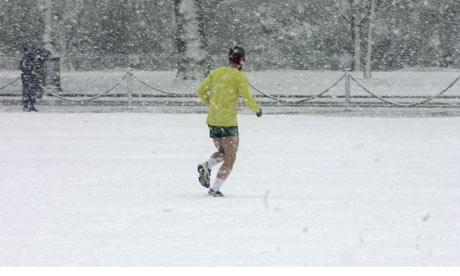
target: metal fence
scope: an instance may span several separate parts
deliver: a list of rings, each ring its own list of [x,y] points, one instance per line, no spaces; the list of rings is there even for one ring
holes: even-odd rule
[[[324,90],[308,96],[302,95],[292,95],[268,94],[250,83],[254,95],[262,106],[283,107],[341,107],[346,108],[361,107],[365,108],[374,107],[425,108],[439,107],[460,108],[460,95],[454,93],[452,89],[460,79],[460,75],[440,91],[435,91],[429,96],[404,96],[378,95],[370,90],[349,72],[344,72],[337,80]],[[92,93],[72,93],[60,90],[55,87],[43,87],[45,93],[51,97],[41,104],[58,105],[101,105],[124,106],[131,108],[135,106],[153,106],[157,105],[170,106],[198,106],[203,105],[195,94],[188,94],[169,91],[150,83],[137,75],[135,70],[129,68],[117,82],[106,89],[96,94]],[[4,84],[0,84],[0,102],[4,105],[12,105],[19,104],[20,98],[21,83],[18,76]],[[147,89],[140,92],[132,87],[134,83]],[[343,93],[337,94],[337,90],[342,90]],[[335,89],[335,94],[329,93]],[[362,90],[358,94],[356,89]]]

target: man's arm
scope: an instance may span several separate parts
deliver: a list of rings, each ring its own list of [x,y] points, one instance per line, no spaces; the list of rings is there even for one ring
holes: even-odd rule
[[[241,95],[246,106],[252,110],[253,112],[258,113],[260,112],[260,108],[259,106],[253,97],[250,91],[250,88],[248,80],[245,76],[241,76],[239,82],[238,86],[239,94]]]
[[[197,90],[197,93],[201,101],[208,106],[209,106],[210,102],[210,98],[208,93],[210,89],[211,79],[211,74],[210,74],[205,78],[206,79],[202,81]]]

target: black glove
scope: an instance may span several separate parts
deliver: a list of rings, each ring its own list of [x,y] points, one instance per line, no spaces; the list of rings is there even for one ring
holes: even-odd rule
[[[257,117],[261,117],[263,115],[262,110],[263,109],[259,108],[259,112],[256,113]]]

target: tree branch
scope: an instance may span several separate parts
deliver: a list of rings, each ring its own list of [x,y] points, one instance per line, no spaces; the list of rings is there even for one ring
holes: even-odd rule
[[[351,22],[350,18],[349,18],[344,14],[340,11],[340,10],[336,5],[334,1],[330,0],[328,0],[331,4],[337,13],[344,19],[346,23],[351,24]]]

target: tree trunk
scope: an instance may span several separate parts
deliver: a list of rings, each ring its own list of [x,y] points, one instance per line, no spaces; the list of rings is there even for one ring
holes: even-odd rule
[[[41,4],[41,8],[43,19],[44,24],[43,41],[43,46],[48,50],[51,52],[52,56],[56,56],[57,55],[56,50],[54,46],[52,35],[53,29],[52,10],[52,0],[42,0],[40,4]]]
[[[361,66],[361,50],[360,45],[361,47],[360,30],[360,19],[356,4],[354,0],[349,0],[350,5],[351,19],[350,17],[351,28],[352,38],[353,56],[352,71],[359,71]]]
[[[368,31],[367,44],[366,64],[364,74],[364,78],[367,79],[371,78],[371,73],[372,67],[371,69],[372,55],[372,35],[375,17],[375,0],[371,0],[371,5],[370,10]]]
[[[65,5],[65,10],[61,10],[63,21],[64,26],[60,25],[59,36],[59,45],[61,58],[60,60],[62,68],[68,71],[72,71],[75,69],[73,63],[72,64],[73,45],[75,37],[74,35],[68,35],[75,33],[79,23],[80,23],[85,13],[85,8],[83,0],[74,0]]]
[[[354,37],[354,62],[353,71],[359,71],[361,66],[361,47],[360,30],[359,25],[358,25],[355,20],[355,23],[353,27]]]
[[[174,0],[174,6],[176,22],[176,44],[178,56],[177,66],[178,70],[176,75],[176,79],[189,80],[203,79],[208,70],[206,60],[207,62],[206,40],[204,34],[204,26],[201,0]]]
[[[208,38],[206,34],[206,30],[205,21],[209,20],[209,17],[205,19],[205,14],[203,4],[203,0],[195,0],[197,4],[198,8],[199,33],[200,37],[201,45],[201,47],[204,52],[204,56],[200,63],[200,67],[204,76],[208,75],[211,69],[211,58],[209,54],[209,42]]]

